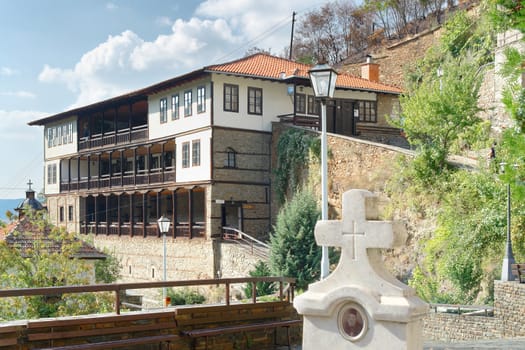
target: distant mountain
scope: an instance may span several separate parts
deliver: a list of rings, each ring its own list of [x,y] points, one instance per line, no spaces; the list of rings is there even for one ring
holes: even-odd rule
[[[5,214],[8,210],[16,214],[15,210],[14,210],[23,200],[23,198],[19,199],[0,199],[0,220],[6,220],[6,216]]]

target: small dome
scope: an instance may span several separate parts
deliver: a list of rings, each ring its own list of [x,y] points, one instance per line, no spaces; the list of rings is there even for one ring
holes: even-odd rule
[[[43,205],[35,198],[35,192],[31,187],[32,183],[30,179],[28,183],[29,188],[26,192],[26,198],[19,204],[15,210],[18,211],[24,210],[24,208],[28,207],[36,211],[39,211],[44,209]]]

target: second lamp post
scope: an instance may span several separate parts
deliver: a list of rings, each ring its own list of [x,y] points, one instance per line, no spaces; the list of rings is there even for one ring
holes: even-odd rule
[[[309,74],[315,97],[321,100],[321,176],[322,198],[322,211],[321,220],[328,220],[328,186],[327,180],[328,176],[327,163],[327,154],[326,113],[326,103],[328,98],[333,98],[337,79],[337,73],[333,68],[326,64],[322,64],[316,66],[309,70]],[[328,247],[322,245],[321,272],[321,280],[327,277],[329,273],[329,260]]]

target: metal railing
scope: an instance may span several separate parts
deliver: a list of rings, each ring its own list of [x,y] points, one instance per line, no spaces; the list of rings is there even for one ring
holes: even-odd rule
[[[235,228],[229,227],[222,227],[222,238],[226,240],[234,242],[247,247],[250,249],[252,254],[257,255],[263,258],[268,259],[269,255],[270,246],[267,244]]]
[[[461,315],[476,316],[493,316],[494,308],[493,306],[475,305],[468,305],[446,304],[429,304],[430,309],[434,310],[435,313],[445,313]]]
[[[287,300],[292,302],[294,298],[295,278],[281,277],[244,277],[242,278],[227,278],[179,281],[165,281],[141,283],[100,284],[98,285],[83,285],[60,287],[48,287],[0,290],[0,298],[31,296],[55,296],[67,293],[77,294],[82,293],[111,292],[115,292],[115,313],[119,316],[121,309],[121,301],[120,297],[126,290],[139,289],[146,289],[170,287],[184,287],[208,285],[225,286],[225,290],[224,301],[225,305],[230,305],[231,300],[230,291],[231,284],[252,283],[252,294],[251,303],[257,303],[256,292],[256,288],[257,282],[272,282],[279,283],[279,301]]]

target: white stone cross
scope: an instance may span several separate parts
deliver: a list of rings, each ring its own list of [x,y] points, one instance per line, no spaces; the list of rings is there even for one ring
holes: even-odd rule
[[[372,193],[362,190],[354,190],[344,194],[343,201],[343,220],[327,220],[318,222],[315,229],[315,236],[318,245],[338,247],[341,247],[341,260],[346,259],[358,260],[366,264],[367,248],[391,248],[396,245],[396,233],[403,233],[398,231],[399,225],[389,221],[367,220],[370,218],[377,218],[377,208],[375,201],[376,197]]]

